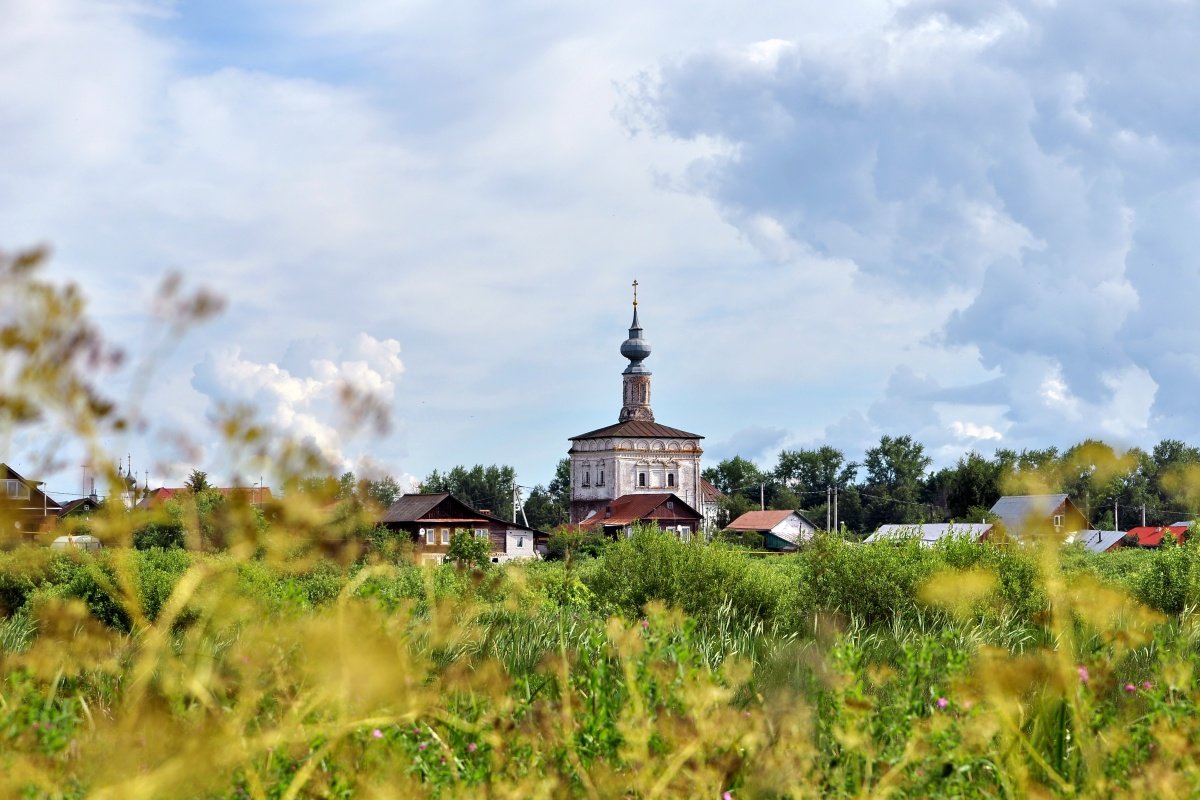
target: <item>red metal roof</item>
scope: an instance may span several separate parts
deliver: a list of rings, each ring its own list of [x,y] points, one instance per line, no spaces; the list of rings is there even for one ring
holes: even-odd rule
[[[625,494],[612,501],[604,511],[580,523],[581,529],[599,526],[624,526],[648,519],[663,520],[678,519],[681,523],[694,522],[702,519],[702,515],[673,493]],[[665,507],[668,501],[672,502],[672,508]]]
[[[758,510],[744,513],[728,525],[726,529],[741,531],[769,531],[781,523],[794,513],[792,510]]]
[[[700,435],[652,422],[630,421],[621,422],[569,438],[573,440],[614,437],[641,438],[679,438],[696,439],[705,438]]]
[[[1160,547],[1165,534],[1169,533],[1173,535],[1177,542],[1181,542],[1188,529],[1187,526],[1148,526],[1134,528],[1128,531],[1127,535],[1136,539],[1138,547]]]
[[[703,498],[707,501],[711,501],[716,502],[724,498],[724,494],[709,481],[702,477],[701,480],[701,491]]]

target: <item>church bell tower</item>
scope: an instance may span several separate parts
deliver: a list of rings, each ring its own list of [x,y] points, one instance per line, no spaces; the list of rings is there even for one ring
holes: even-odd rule
[[[651,347],[643,338],[638,316],[637,281],[634,281],[633,317],[627,338],[620,347],[620,353],[631,362],[623,372],[623,402],[619,418],[620,422],[635,421],[654,422],[654,416],[650,405],[651,389],[651,372],[644,367],[643,362],[651,353]]]

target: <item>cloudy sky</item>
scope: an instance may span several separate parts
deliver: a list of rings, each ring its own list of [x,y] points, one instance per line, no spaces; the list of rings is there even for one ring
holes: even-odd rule
[[[942,463],[967,450],[1068,444],[1087,435],[1142,446],[1170,436],[1200,443],[1195,399],[1200,393],[1200,152],[1200,7],[1191,2],[862,2],[468,2],[464,0],[0,0],[0,248],[52,244],[52,276],[84,285],[103,330],[136,355],[154,348],[153,289],[172,270],[226,297],[227,311],[169,352],[142,404],[149,431],[112,445],[158,482],[178,480],[191,464],[224,474],[209,421],[224,402],[255,402],[265,420],[318,446],[340,467],[373,463],[401,477],[461,463],[513,463],[523,484],[547,481],[570,436],[617,420],[630,281],[639,280],[658,420],[704,434],[710,459],[740,454],[768,464],[780,448],[832,443],[856,457],[883,433],[917,435]],[[375,394],[394,414],[387,436],[342,435],[333,408],[343,381]],[[187,455],[167,445],[169,431],[187,431],[199,447]]]

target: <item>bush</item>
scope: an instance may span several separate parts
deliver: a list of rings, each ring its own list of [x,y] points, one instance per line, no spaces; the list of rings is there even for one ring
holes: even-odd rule
[[[851,544],[832,534],[817,533],[799,553],[801,610],[807,614],[819,609],[827,609],[857,616],[868,624],[886,622],[915,608],[916,590],[943,564],[941,555],[921,545],[919,539],[911,538],[868,544]]]
[[[490,538],[479,538],[469,531],[457,531],[452,537],[447,553],[447,560],[452,561],[460,566],[476,566],[484,569],[490,565],[491,551],[491,543]]]
[[[714,539],[714,541],[733,546],[745,548],[753,550],[761,550],[764,546],[765,537],[761,534],[755,531],[737,531],[723,530]]]
[[[553,532],[547,541],[547,550],[544,558],[548,561],[563,561],[569,558],[576,559],[582,557],[597,557],[602,554],[608,542],[607,538],[601,533],[582,531],[565,527],[561,527]]]
[[[721,605],[728,601],[738,615],[768,623],[784,621],[792,616],[794,588],[786,572],[765,561],[748,557],[739,550],[723,544],[705,544],[700,541],[682,542],[673,535],[651,528],[636,530],[631,538],[610,543],[600,558],[580,576],[601,602],[606,602],[627,615],[641,615],[649,602],[657,600],[679,608],[703,622],[713,619]]]

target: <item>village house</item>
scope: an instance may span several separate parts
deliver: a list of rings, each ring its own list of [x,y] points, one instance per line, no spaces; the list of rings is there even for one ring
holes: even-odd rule
[[[392,531],[405,532],[415,548],[418,564],[438,564],[444,562],[454,534],[465,532],[490,542],[491,562],[498,563],[519,559],[535,558],[534,542],[535,536],[545,536],[533,528],[519,523],[506,521],[487,513],[477,512],[464,502],[447,493],[430,493],[426,494],[405,494],[384,512],[378,522]]]
[[[8,465],[0,462],[0,545],[8,546],[36,541],[37,534],[53,527],[63,507],[42,490],[43,483],[25,478]]]
[[[611,538],[630,536],[636,526],[655,526],[661,530],[673,533],[685,541],[690,539],[693,533],[701,529],[704,516],[674,493],[627,494],[614,500],[600,512],[579,524],[580,529],[601,532]]]
[[[1052,534],[1064,535],[1077,531],[1092,529],[1084,515],[1065,494],[1003,496],[991,507],[991,513],[999,517],[1007,534],[1015,538],[1021,538]]]
[[[746,512],[733,521],[726,527],[727,531],[739,533],[756,533],[763,537],[763,549],[775,551],[795,550],[801,542],[810,539],[818,527],[800,512],[792,510],[759,510]]]

